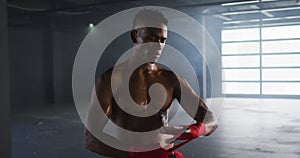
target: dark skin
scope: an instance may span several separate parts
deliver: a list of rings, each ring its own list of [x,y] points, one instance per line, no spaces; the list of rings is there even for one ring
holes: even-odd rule
[[[115,70],[110,69],[107,71],[97,80],[95,85],[96,97],[99,103],[98,105],[92,103],[89,110],[87,122],[88,126],[99,126],[100,132],[107,122],[108,121],[100,121],[96,124],[90,123],[88,122],[94,122],[88,120],[106,120],[105,116],[93,116],[93,111],[100,106],[101,106],[107,117],[118,126],[131,131],[144,132],[158,129],[164,126],[168,119],[168,110],[174,99],[176,99],[181,102],[181,91],[185,91],[189,94],[187,100],[192,100],[198,103],[199,106],[195,116],[193,116],[194,108],[187,103],[181,103],[186,112],[192,116],[197,122],[203,122],[205,115],[211,113],[208,109],[203,100],[197,96],[193,90],[185,80],[176,76],[176,74],[161,67],[155,63],[159,57],[161,53],[167,37],[166,25],[164,25],[160,28],[151,28],[147,27],[134,30],[131,33],[131,38],[136,48],[132,58],[114,68]],[[129,84],[129,91],[132,99],[141,106],[146,106],[151,100],[149,93],[149,87],[157,82],[165,87],[164,99],[164,103],[158,107],[158,112],[148,117],[142,117],[131,115],[118,106],[115,99],[120,99],[118,94],[113,95],[111,87],[111,82],[118,86],[125,85],[123,77],[128,71],[133,62],[140,61],[146,59],[151,62],[143,64],[133,71],[130,77]],[[100,141],[96,138],[87,130],[85,130],[85,143],[87,148],[92,151],[105,156],[114,157],[127,157],[127,151],[124,151],[113,148]],[[114,143],[122,144],[121,141],[107,135]],[[212,134],[217,127],[217,125],[205,134],[207,135]],[[149,47],[143,47],[143,43],[154,43]],[[168,133],[176,133],[173,129],[169,129]],[[162,95],[159,91],[154,94]],[[151,104],[148,106],[157,106]],[[181,88],[180,85],[184,85]]]

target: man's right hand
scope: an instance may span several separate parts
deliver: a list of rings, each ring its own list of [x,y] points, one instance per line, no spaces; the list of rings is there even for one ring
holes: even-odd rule
[[[185,140],[194,139],[206,134],[206,127],[204,123],[198,122],[199,123],[192,124],[188,126],[171,126],[165,127],[160,130],[161,133],[169,135],[173,135],[173,137],[169,139],[168,138],[166,143],[172,143],[177,140]]]
[[[201,123],[202,122],[198,122],[196,123],[188,126],[188,128],[176,139],[179,140],[188,140],[198,138],[200,136],[204,135],[206,133],[206,129],[205,124]]]

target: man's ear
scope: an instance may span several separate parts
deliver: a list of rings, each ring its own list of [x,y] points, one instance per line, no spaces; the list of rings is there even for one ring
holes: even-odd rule
[[[132,30],[130,35],[131,37],[131,39],[133,43],[137,43],[137,30]]]

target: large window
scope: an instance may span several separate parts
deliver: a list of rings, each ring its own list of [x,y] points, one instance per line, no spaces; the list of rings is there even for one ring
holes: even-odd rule
[[[244,94],[267,95],[300,95],[300,25],[295,25],[265,26],[260,25],[250,28],[227,28],[222,30],[222,92],[225,94]]]

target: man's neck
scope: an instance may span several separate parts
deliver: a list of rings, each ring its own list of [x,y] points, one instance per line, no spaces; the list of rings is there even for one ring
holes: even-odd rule
[[[147,63],[142,61],[138,59],[135,59],[134,57],[130,57],[132,58],[129,58],[128,62],[128,66],[131,68],[135,68],[134,69],[138,67],[142,69],[143,70],[154,71],[158,70],[158,67],[156,62],[149,62]]]
[[[149,71],[157,71],[158,69],[158,67],[156,63],[154,62],[150,62],[152,63],[148,63],[142,66],[146,67],[144,68],[147,69]]]
[[[150,67],[150,70],[157,70],[157,65],[154,63],[149,63]]]
[[[146,63],[142,62],[137,62],[137,60],[128,60],[128,65],[130,69],[134,69],[138,68],[143,71],[157,71],[158,69],[157,63],[153,62]]]

